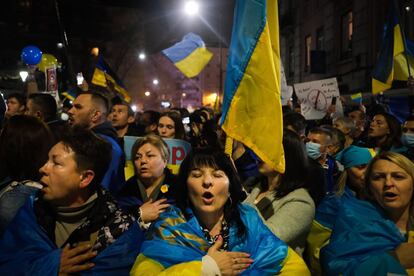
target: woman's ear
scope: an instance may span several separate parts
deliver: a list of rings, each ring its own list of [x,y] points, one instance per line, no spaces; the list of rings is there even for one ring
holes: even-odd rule
[[[82,171],[82,173],[80,175],[80,179],[81,179],[79,187],[83,189],[90,185],[93,180],[95,175],[94,171],[90,170],[84,170],[86,171]]]

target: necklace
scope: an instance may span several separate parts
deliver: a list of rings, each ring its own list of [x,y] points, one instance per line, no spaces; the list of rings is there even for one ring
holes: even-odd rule
[[[228,247],[229,235],[229,230],[228,225],[224,219],[221,224],[221,228],[220,233],[214,236],[211,236],[209,231],[208,229],[201,226],[200,227],[203,232],[204,235],[210,245],[213,245],[217,240],[220,235],[221,235],[223,239],[223,243],[221,248],[219,249],[225,251],[226,251]]]

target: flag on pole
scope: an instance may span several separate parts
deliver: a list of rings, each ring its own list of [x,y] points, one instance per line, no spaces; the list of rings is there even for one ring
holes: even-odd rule
[[[283,133],[281,98],[281,80],[280,71],[281,67],[279,41],[278,8],[276,0],[248,0],[236,2],[235,13],[227,69],[224,92],[223,113],[221,121],[222,126],[227,135],[241,142],[254,151],[261,159],[279,172],[283,173],[285,169],[285,163],[282,143]]]
[[[108,64],[104,60],[100,55],[98,61],[96,65],[92,79],[92,83],[99,86],[112,88],[123,100],[129,103],[131,99],[125,87],[122,82],[112,70]]]
[[[404,40],[404,35],[400,24],[398,11],[395,2],[391,1],[390,13],[386,25],[385,23],[383,39],[378,61],[372,73],[372,89],[373,95],[391,88],[393,80],[398,80],[407,81],[409,74],[409,65],[412,72],[414,65],[414,43]]]
[[[193,33],[190,33],[184,36],[183,40],[177,43],[171,47],[164,50],[162,52],[186,77],[191,78],[197,76],[201,72],[211,59],[213,55],[206,47],[201,37]]]

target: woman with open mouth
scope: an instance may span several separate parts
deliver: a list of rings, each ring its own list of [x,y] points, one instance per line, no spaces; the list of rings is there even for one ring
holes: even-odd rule
[[[249,275],[273,275],[289,271],[293,275],[310,275],[305,263],[297,254],[267,228],[254,208],[241,203],[245,197],[239,178],[231,160],[224,152],[208,149],[197,149],[187,156],[180,167],[179,180],[176,187],[176,206],[172,206],[165,212],[160,215],[160,219],[154,222],[147,235],[147,239],[143,244],[141,253],[138,257],[131,271],[131,275],[185,275],[236,275],[240,274]]]
[[[321,260],[327,275],[414,275],[414,216],[413,212],[414,164],[407,158],[401,154],[390,152],[383,152],[374,158],[368,166],[365,175],[365,188],[368,201],[354,201],[342,206],[336,220],[329,245],[321,249]]]

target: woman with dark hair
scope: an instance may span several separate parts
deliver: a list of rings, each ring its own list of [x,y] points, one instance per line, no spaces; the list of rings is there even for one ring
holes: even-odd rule
[[[173,198],[172,192],[175,186],[176,178],[166,166],[170,155],[168,147],[161,137],[151,134],[135,141],[131,151],[131,156],[134,161],[134,167],[135,175],[131,177],[121,189],[117,196],[118,201],[121,207],[136,217],[140,222],[142,227],[158,218],[159,214],[165,210],[170,205],[166,202],[172,202]]]
[[[392,152],[382,152],[369,163],[365,175],[365,193],[366,201],[350,201],[343,205],[338,213],[329,244],[321,250],[321,263],[326,275],[414,275],[414,218],[413,213],[414,191],[414,164],[408,159],[400,154]]]
[[[388,113],[382,112],[376,114],[372,119],[368,133],[369,145],[379,151],[391,151],[403,154],[409,150],[402,145],[401,138],[402,134],[402,130],[401,126],[399,122],[395,117]]]
[[[291,247],[301,254],[305,246],[307,234],[308,234],[314,217],[315,207],[313,200],[305,188],[306,181],[307,163],[307,158],[304,146],[298,135],[291,130],[285,129],[283,137],[283,144],[285,156],[285,171],[283,174],[278,172],[262,161],[259,164],[259,171],[261,176],[246,181],[245,186],[254,186],[250,194],[245,201],[253,206],[258,210],[265,222],[265,223],[274,234],[284,241]]]
[[[179,139],[185,140],[185,131],[181,116],[179,112],[174,111],[170,111],[168,112],[162,113],[160,117],[158,122],[158,126],[157,130],[159,135],[164,138]]]
[[[9,118],[4,127],[0,135],[0,229],[0,233],[2,232],[28,197],[43,187],[37,182],[40,178],[39,168],[48,160],[48,151],[52,147],[53,137],[47,126],[37,118],[25,115],[16,115]]]
[[[179,180],[177,188],[177,207],[173,206],[166,212],[160,215],[160,219],[154,223],[148,234],[148,238],[143,244],[141,253],[138,257],[130,275],[157,275],[161,273],[167,275],[237,275],[243,272],[247,275],[274,275],[278,273],[289,272],[293,275],[309,275],[307,267],[297,254],[271,232],[263,223],[255,210],[249,206],[240,203],[244,197],[244,193],[236,172],[229,157],[222,152],[208,149],[199,149],[188,155],[180,167]]]

